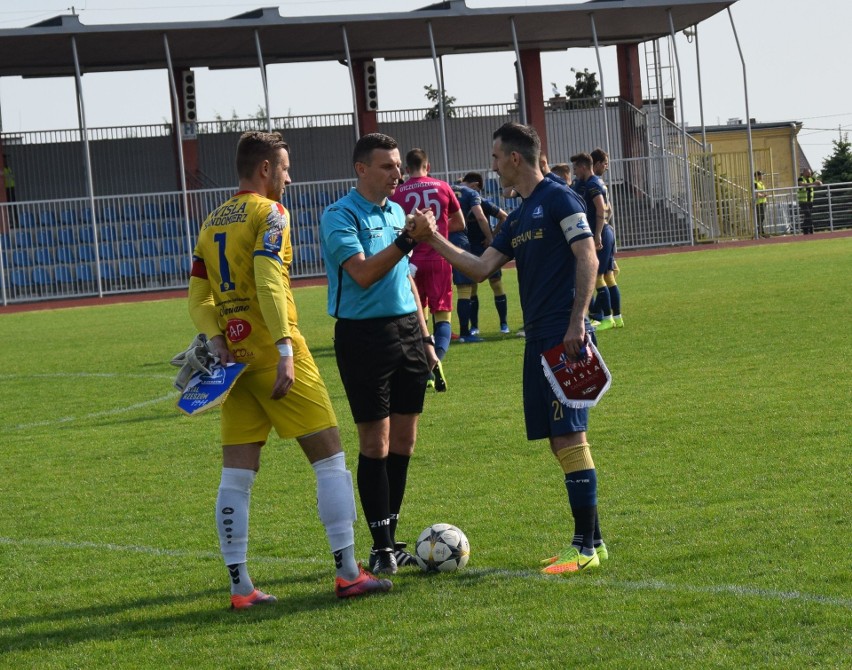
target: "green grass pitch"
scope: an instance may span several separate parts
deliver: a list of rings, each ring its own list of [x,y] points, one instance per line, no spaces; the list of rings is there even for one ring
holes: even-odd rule
[[[177,413],[168,360],[195,335],[183,299],[0,315],[5,355],[1,376],[0,484],[0,668],[534,668],[841,668],[852,658],[852,534],[850,530],[850,352],[852,237],[622,259],[620,276],[626,329],[600,333],[599,346],[615,378],[611,390],[592,413],[589,437],[599,474],[600,514],[611,558],[600,571],[563,578],[540,576],[537,562],[567,542],[572,528],[561,472],[545,443],[525,441],[520,396],[521,339],[500,335],[488,285],[480,285],[482,344],[452,346],[445,362],[449,393],[428,395],[398,535],[411,543],[429,523],[450,522],[465,530],[473,551],[467,568],[451,576],[401,572],[390,595],[339,603],[332,594],[333,568],[316,511],[313,473],[295,443],[274,438],[266,445],[251,509],[250,566],[257,585],[279,597],[278,606],[234,613],[227,610],[227,577],[218,554],[213,510],[220,469],[217,411],[191,419]],[[350,467],[355,470],[358,444],[334,361],[325,287],[296,290],[301,325],[331,391]],[[504,273],[513,330],[521,326],[514,270]],[[365,560],[369,535],[361,518],[356,525],[358,556]]]

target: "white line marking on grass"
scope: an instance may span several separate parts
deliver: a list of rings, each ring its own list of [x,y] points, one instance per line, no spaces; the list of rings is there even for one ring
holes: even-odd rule
[[[672,584],[657,580],[630,581],[612,580],[597,577],[590,580],[597,586],[639,591],[662,591],[704,594],[724,594],[740,597],[756,597],[770,600],[797,601],[842,607],[852,609],[852,599],[805,593],[797,591],[782,591],[737,585],[711,585],[701,586],[685,584]],[[158,548],[135,545],[131,546],[90,542],[70,542],[48,539],[17,539],[0,537],[0,545],[25,546],[40,546],[60,549],[110,551],[145,554],[145,555],[222,561],[219,552],[205,552]],[[464,570],[463,575],[487,577],[491,576],[521,579],[558,580],[565,578],[546,575],[534,570],[510,570],[495,568],[469,568]],[[291,563],[297,559],[290,557],[250,556],[250,562],[278,564]],[[298,562],[316,564],[327,562],[318,557],[299,557]]]
[[[26,374],[4,374],[0,375],[0,380],[24,379],[43,378],[83,378],[87,377],[108,378],[136,378],[159,379],[172,379],[172,376],[160,374],[137,374],[115,373],[71,372],[60,372],[56,373]]]
[[[129,412],[152,405],[157,404],[176,397],[176,393],[170,393],[170,394],[153,399],[114,409],[100,411],[80,416],[75,416],[59,417],[49,420],[24,424],[20,424],[8,427],[12,430],[22,430],[59,424],[121,414]]]

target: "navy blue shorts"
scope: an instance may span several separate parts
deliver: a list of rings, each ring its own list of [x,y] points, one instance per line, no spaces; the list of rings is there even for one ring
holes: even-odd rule
[[[566,434],[587,431],[589,409],[572,409],[562,404],[556,397],[543,371],[541,360],[542,353],[562,342],[564,335],[558,335],[547,338],[533,340],[527,339],[524,356],[523,381],[523,399],[527,440],[534,440],[560,436]]]
[[[615,238],[613,226],[605,224],[602,233],[602,241],[603,245],[601,249],[597,251],[597,256],[599,265],[597,272],[599,276],[615,270]]]

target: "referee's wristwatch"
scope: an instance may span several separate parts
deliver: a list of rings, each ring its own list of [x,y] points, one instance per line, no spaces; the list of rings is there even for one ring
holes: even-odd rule
[[[434,336],[430,334],[431,335],[425,336],[424,335],[422,339],[424,343],[425,344],[431,344],[434,348],[435,344],[435,340]]]

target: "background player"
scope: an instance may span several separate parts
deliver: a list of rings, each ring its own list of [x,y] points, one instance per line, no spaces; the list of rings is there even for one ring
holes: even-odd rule
[[[608,294],[611,308],[609,312],[605,312],[606,297],[600,301],[600,307],[596,296],[590,311],[596,327],[611,313],[616,329],[624,326],[623,317],[621,311],[621,299],[620,290],[617,284],[618,266],[615,256],[616,252],[616,243],[612,205],[606,183],[603,177],[609,165],[609,158],[607,153],[598,147],[591,152],[593,174],[599,179],[603,192],[605,208],[605,223],[602,235],[602,247],[598,252],[599,267],[596,288],[598,297],[605,286]]]
[[[273,426],[281,438],[295,437],[316,473],[318,510],[332,549],[337,575],[335,588],[338,598],[391,590],[391,582],[366,573],[354,560],[354,537],[355,505],[351,474],[346,468],[334,414],[326,388],[298,327],[297,312],[290,287],[289,270],[292,259],[289,212],[278,202],[289,182],[289,147],[278,133],[247,132],[240,137],[236,160],[240,191],[210,214],[203,223],[194,253],[189,289],[189,311],[197,330],[207,335],[222,362],[245,362],[249,368],[236,382],[221,410],[223,465],[216,507],[216,522],[222,554],[231,578],[231,607],[237,610],[277,601],[254,587],[246,566],[250,493],[260,465],[260,453]]]
[[[433,371],[435,391],[446,392],[447,386],[441,362],[449,347],[451,335],[452,293],[452,268],[446,261],[427,245],[414,247],[410,261],[415,268],[414,279],[423,309],[428,308],[432,316],[435,352],[439,360]],[[439,229],[443,235],[464,230],[465,224],[460,205],[450,184],[429,175],[431,168],[426,151],[415,147],[406,154],[405,162],[408,179],[396,189],[390,199],[400,205],[407,215],[417,210],[431,209]]]

